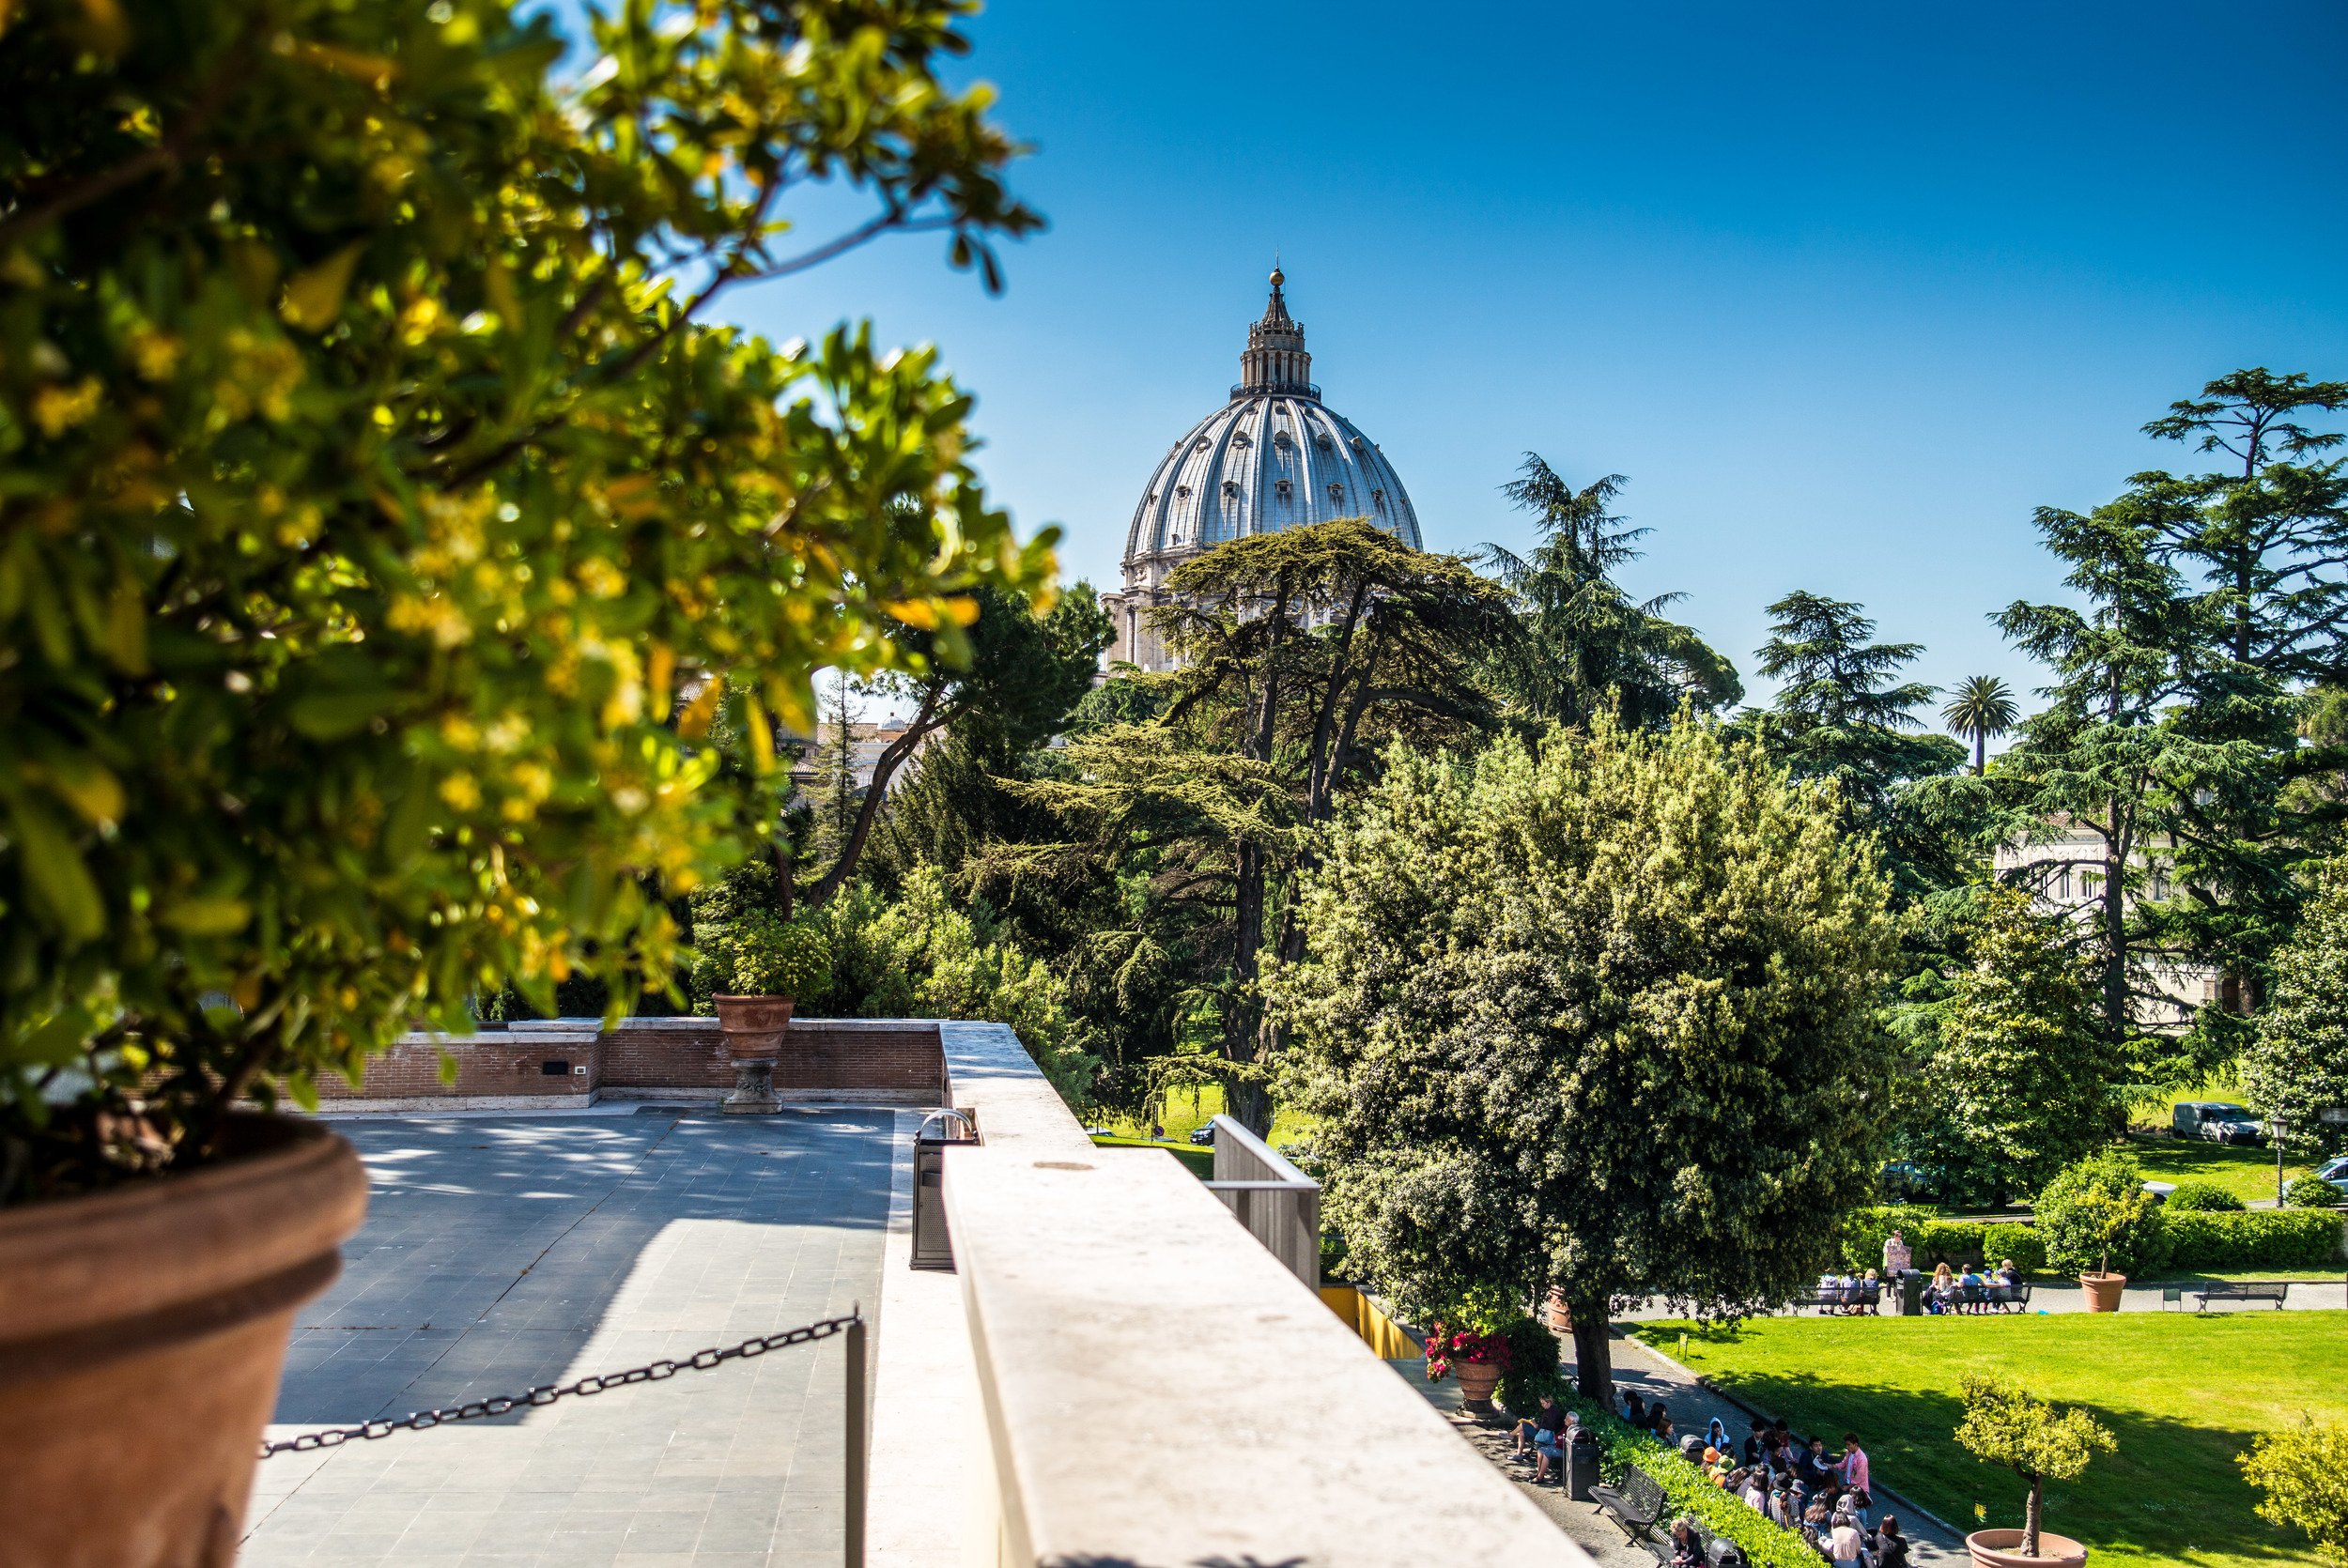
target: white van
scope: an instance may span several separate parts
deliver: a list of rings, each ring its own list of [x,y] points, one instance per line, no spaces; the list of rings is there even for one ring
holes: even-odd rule
[[[2231,1145],[2263,1146],[2268,1143],[2267,1131],[2257,1115],[2244,1105],[2229,1102],[2179,1102],[2173,1107],[2172,1125],[2177,1136]]]

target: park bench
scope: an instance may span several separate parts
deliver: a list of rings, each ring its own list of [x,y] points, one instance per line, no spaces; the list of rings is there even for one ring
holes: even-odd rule
[[[1713,1531],[1701,1522],[1691,1517],[1690,1523],[1707,1568],[1749,1568],[1748,1560],[1738,1546],[1731,1540]],[[1654,1557],[1661,1568],[1667,1568],[1673,1558],[1673,1547],[1668,1526],[1658,1530],[1653,1537],[1641,1543]]]
[[[1843,1287],[1813,1287],[1789,1299],[1787,1306],[1796,1313],[1814,1307],[1828,1314],[1833,1314],[1851,1305],[1860,1305],[1868,1313],[1879,1314],[1881,1288],[1879,1284],[1872,1285],[1861,1285],[1848,1292]],[[1850,1299],[1854,1294],[1858,1298],[1855,1301]]]
[[[2267,1281],[2263,1282],[2225,1282],[2209,1284],[2190,1292],[2198,1300],[2201,1312],[2206,1312],[2212,1300],[2272,1301],[2278,1310],[2283,1309],[2291,1282]]]
[[[2001,1284],[1990,1284],[1965,1289],[1960,1292],[1964,1305],[1988,1305],[2001,1312],[2010,1307],[2019,1310],[2028,1308],[2032,1287],[2027,1284],[2009,1285]]]
[[[1661,1487],[1635,1465],[1628,1468],[1620,1488],[1600,1483],[1590,1488],[1591,1497],[1633,1542],[1647,1538],[1665,1507],[1666,1499]]]

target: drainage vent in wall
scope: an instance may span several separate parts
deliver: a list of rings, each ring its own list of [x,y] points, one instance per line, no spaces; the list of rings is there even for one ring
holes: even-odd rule
[[[570,1072],[570,1065],[567,1060],[550,1059],[542,1061],[541,1073],[545,1076],[568,1076]]]

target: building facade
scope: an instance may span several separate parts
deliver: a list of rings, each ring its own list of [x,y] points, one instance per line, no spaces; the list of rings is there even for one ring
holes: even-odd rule
[[[1274,269],[1267,310],[1248,330],[1240,382],[1231,388],[1226,404],[1206,416],[1169,448],[1152,473],[1132,517],[1122,561],[1123,591],[1101,596],[1117,630],[1107,659],[1155,671],[1172,668],[1173,660],[1149,622],[1149,610],[1170,600],[1166,579],[1182,562],[1221,542],[1341,517],[1367,517],[1415,549],[1423,547],[1417,518],[1399,477],[1375,443],[1324,404],[1314,382],[1303,326],[1290,315],[1283,295],[1284,274]]]

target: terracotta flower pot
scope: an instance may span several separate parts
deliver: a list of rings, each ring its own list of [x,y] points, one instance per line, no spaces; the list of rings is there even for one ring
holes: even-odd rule
[[[2025,1531],[2016,1528],[1975,1531],[1965,1539],[1972,1562],[1979,1568],[2079,1568],[2087,1561],[2087,1550],[2081,1543],[2041,1529],[2039,1557],[2023,1556],[2020,1550]]]
[[[227,1568],[234,1560],[263,1430],[274,1407],[293,1312],[340,1273],[339,1243],[358,1227],[365,1209],[368,1178],[350,1145],[319,1125],[255,1115],[236,1118],[229,1161],[199,1171],[89,1195],[0,1210],[0,1424],[8,1456],[0,1467],[0,1560],[52,1568]]]
[[[1490,1405],[1501,1375],[1499,1366],[1490,1363],[1454,1362],[1453,1369],[1463,1399],[1473,1406],[1482,1407]]]
[[[1572,1331],[1572,1320],[1569,1307],[1559,1290],[1552,1289],[1548,1294],[1544,1303],[1547,1328],[1553,1333],[1568,1336]]]
[[[796,999],[770,995],[715,995],[711,998],[731,1053],[734,1058],[770,1058],[779,1055],[783,1037],[791,1021]]]
[[[2084,1273],[2079,1277],[2086,1299],[2088,1311],[2097,1313],[2114,1313],[2119,1312],[2127,1277],[2120,1274]]]

